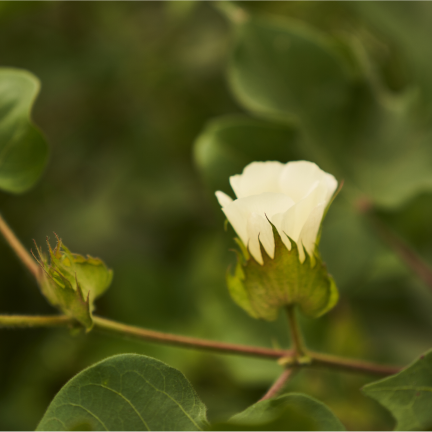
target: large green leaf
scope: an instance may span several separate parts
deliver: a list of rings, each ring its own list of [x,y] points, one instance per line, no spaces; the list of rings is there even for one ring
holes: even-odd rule
[[[215,425],[211,430],[285,430],[292,431],[296,430],[331,431],[344,431],[345,429],[343,425],[327,406],[315,399],[303,394],[291,393],[274,398],[258,402],[248,408],[244,411],[232,417],[228,423]]]
[[[329,38],[307,26],[295,21],[280,20],[267,18],[247,17],[238,21],[236,27],[237,38],[229,66],[229,79],[233,92],[241,103],[248,109],[257,114],[295,118],[301,122],[309,134],[327,141],[334,140],[344,131],[348,120],[354,113],[349,109],[353,88],[349,69]]]
[[[203,176],[209,185],[215,190],[231,191],[229,184],[229,177],[242,171],[245,166],[254,161],[278,160],[284,163],[290,160],[301,159],[298,143],[299,139],[296,126],[288,124],[271,123],[266,121],[253,119],[242,115],[233,115],[216,119],[208,123],[197,139],[194,148],[195,160]]]
[[[335,175],[352,183],[355,198],[365,196],[380,207],[396,208],[420,192],[432,189],[432,132],[428,122],[421,124],[414,93],[396,96],[382,90],[374,73],[375,68],[360,41],[356,39],[340,38],[336,40],[305,24],[290,20],[281,20],[244,15],[242,19],[234,20],[237,37],[229,67],[229,78],[232,90],[241,104],[253,113],[259,116],[278,120],[282,117],[296,120],[303,133],[303,146],[314,161]]]
[[[162,430],[199,430],[206,425],[206,409],[194,390],[182,373],[157,360],[145,356],[133,354],[123,354],[106,359],[81,372],[67,383],[55,397],[38,426],[37,430]]]
[[[408,367],[399,373],[395,375],[367,385],[363,389],[365,394],[375,399],[388,409],[389,409],[397,421],[397,425],[396,430],[431,430],[432,426],[432,349],[417,360]]]
[[[20,193],[30,189],[39,178],[47,162],[48,154],[48,146],[40,131],[35,127],[30,118],[31,109],[40,87],[38,79],[30,73],[22,70],[4,68],[0,68],[0,189],[15,193]]]
[[[353,2],[348,5],[356,12],[358,18],[362,18],[371,31],[375,32],[375,37],[379,38],[379,43],[383,44],[386,42],[393,50],[397,50],[397,54],[401,59],[401,64],[402,73],[407,75],[411,85],[420,87],[420,96],[431,108],[432,96],[432,82],[430,78],[430,70],[432,66],[431,45],[423,42],[432,38],[432,29],[430,25],[430,20],[432,12],[432,4],[427,2]],[[384,57],[388,57],[387,53]]]

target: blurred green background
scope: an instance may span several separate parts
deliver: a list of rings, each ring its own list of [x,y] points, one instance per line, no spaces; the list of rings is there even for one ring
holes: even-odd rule
[[[432,149],[431,145],[432,59],[430,46],[432,5],[426,2],[243,2],[228,4],[174,2],[0,2],[0,65],[27,69],[40,78],[43,87],[32,114],[49,141],[51,152],[49,166],[37,186],[22,196],[0,193],[0,210],[27,248],[32,248],[32,238],[42,245],[55,231],[73,252],[101,257],[114,271],[113,285],[97,303],[97,314],[127,323],[175,333],[239,343],[284,347],[290,342],[283,316],[276,323],[255,322],[231,301],[224,280],[228,264],[234,262],[232,231],[223,232],[224,219],[213,193],[216,187],[231,193],[226,179],[252,160],[312,160],[347,182],[325,220],[321,251],[342,294],[338,306],[319,321],[302,320],[310,348],[342,355],[405,365],[431,346],[432,293],[379,237],[367,218],[358,211],[360,199],[371,201],[376,216],[426,260],[432,262]],[[76,372],[110,355],[129,351],[153,356],[183,371],[207,405],[209,420],[222,421],[258,400],[281,371],[273,362],[209,354],[120,340],[96,333],[71,337],[65,330],[1,330],[0,335],[0,429],[5,430],[33,430],[54,395]],[[287,388],[307,393],[326,403],[349,429],[388,430],[394,426],[391,416],[379,405],[361,394],[360,387],[373,379],[341,373],[306,370],[297,375]],[[0,314],[51,314],[55,312],[42,297],[36,285],[2,240],[0,244]],[[238,30],[245,14],[295,20],[291,29],[299,40],[294,63],[286,63],[282,54],[273,62],[274,50],[285,51],[284,31],[270,20]],[[333,77],[336,63],[325,54],[328,47],[346,62],[329,92],[321,92],[320,84]],[[302,92],[302,82],[316,84],[307,95]],[[317,31],[327,40],[314,45]],[[276,44],[265,48],[274,31]]]

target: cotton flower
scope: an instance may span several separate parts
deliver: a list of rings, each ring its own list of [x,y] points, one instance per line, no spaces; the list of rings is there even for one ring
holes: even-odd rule
[[[223,192],[217,191],[216,196],[228,220],[257,263],[264,264],[263,258],[261,253],[260,242],[269,257],[273,259],[275,254],[275,243],[271,223],[276,228],[285,246],[291,251],[291,239],[298,245],[300,262],[304,262],[305,258],[304,247],[309,255],[313,255],[316,245],[316,241],[324,212],[333,195],[337,188],[338,184],[334,176],[323,171],[314,163],[306,161],[295,161],[284,164],[274,161],[254,162],[244,168],[243,173],[230,177],[230,184],[237,198],[234,200]]]

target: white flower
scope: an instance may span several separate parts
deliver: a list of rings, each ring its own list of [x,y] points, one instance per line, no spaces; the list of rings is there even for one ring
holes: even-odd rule
[[[314,163],[305,161],[283,163],[270,161],[268,162],[254,162],[245,167],[242,174],[230,176],[230,183],[237,197],[236,201],[221,191],[216,191],[216,196],[227,218],[240,238],[257,262],[263,264],[260,246],[261,242],[267,254],[273,259],[275,251],[275,245],[273,233],[270,221],[275,226],[287,248],[291,251],[291,244],[287,236],[298,244],[300,261],[304,262],[305,256],[302,245],[311,256],[314,252],[317,235],[320,227],[325,208],[331,199],[338,185],[337,180],[330,174],[323,171]]]

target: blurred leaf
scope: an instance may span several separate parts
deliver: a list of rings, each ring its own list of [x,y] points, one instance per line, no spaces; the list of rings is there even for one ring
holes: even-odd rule
[[[93,430],[199,430],[206,424],[206,409],[186,378],[178,371],[157,360],[145,356],[133,354],[123,354],[106,359],[81,372],[66,384],[55,397],[36,430],[73,430],[84,425]]]
[[[316,432],[317,430],[314,426],[312,420],[301,414],[291,408],[285,408],[287,409],[273,420],[265,423],[259,422],[261,424],[255,424],[255,422],[235,423],[230,422],[221,424],[216,424],[209,429],[209,432],[288,432]]]
[[[379,2],[357,2],[349,5],[354,10],[358,17],[363,19],[370,29],[374,30],[379,37],[394,44],[403,57],[403,62],[410,76],[410,84],[421,88],[420,96],[431,108],[432,96],[432,88],[429,71],[432,65],[430,44],[426,43],[432,36],[430,22],[432,15],[432,5],[428,2],[401,2],[397,3]],[[383,58],[388,57],[388,48],[384,47]]]
[[[208,123],[195,142],[194,152],[195,160],[202,174],[212,189],[230,191],[229,180],[230,176],[240,173],[247,164],[254,161],[278,160],[284,163],[289,161],[298,159],[300,154],[298,147],[298,133],[296,127],[288,123],[273,123],[250,118],[242,115],[233,115],[215,119]]]
[[[89,331],[93,325],[92,312],[94,308],[94,300],[105,292],[111,284],[113,273],[100,259],[89,256],[86,258],[81,255],[70,252],[57,236],[57,245],[53,251],[48,241],[50,263],[40,248],[36,246],[40,258],[39,263],[45,272],[40,280],[41,291],[52,305],[57,307],[66,314],[78,320]]]
[[[346,112],[351,95],[352,83],[348,69],[329,38],[307,26],[295,21],[247,17],[237,21],[236,31],[237,37],[229,67],[229,79],[233,92],[241,103],[249,110],[260,115],[268,115],[286,118],[287,116],[300,120],[306,131],[315,137],[320,136],[325,140],[335,139],[335,135],[340,133],[346,120]]]
[[[357,189],[350,190],[357,197],[365,195],[378,206],[397,207],[420,192],[432,189],[432,135],[428,123],[422,124],[416,110],[416,92],[394,95],[380,90],[374,67],[360,41],[355,38],[341,37],[337,40],[323,34],[308,25],[291,20],[281,20],[248,16],[245,11],[241,19],[235,19],[237,39],[229,67],[229,78],[233,92],[242,105],[255,114],[277,120],[284,118],[296,119],[303,132],[303,151],[307,151],[318,164],[334,174],[354,183]]]
[[[432,404],[432,350],[428,352],[402,371],[397,374],[376,382],[366,385],[363,389],[364,393],[376,400],[391,411],[397,422],[396,430],[431,430],[432,424],[432,412],[430,408]]]
[[[319,317],[335,306],[339,297],[337,288],[332,278],[318,255],[311,256],[305,251],[305,259],[301,263],[297,244],[290,238],[291,250],[287,249],[274,225],[273,232],[275,243],[275,251],[273,259],[269,257],[261,245],[261,250],[264,264],[262,265],[252,258],[240,240],[237,241],[243,251],[237,253],[237,263],[234,274],[227,272],[227,282],[230,293],[235,302],[244,309],[253,317],[273,321],[278,317],[280,308],[289,305],[298,305],[304,314],[311,317]]]
[[[258,402],[239,414],[235,415],[231,420],[239,423],[256,422],[261,422],[270,419],[280,413],[290,409],[299,413],[312,420],[317,432],[344,432],[346,431],[342,424],[329,409],[322,403],[308,396],[297,393],[289,393],[278,397]]]
[[[324,404],[308,396],[301,394],[291,393],[267,400],[261,401],[251,406],[244,411],[232,417],[228,423],[214,425],[211,430],[267,430],[265,431],[277,430],[281,431],[285,430],[292,431],[296,430],[303,431],[345,431],[344,426]]]
[[[40,131],[35,127],[30,118],[30,112],[40,86],[38,79],[33,75],[25,71],[16,69],[0,68],[0,189],[10,192],[21,193],[31,188],[39,178],[47,162],[48,154],[48,146]]]

